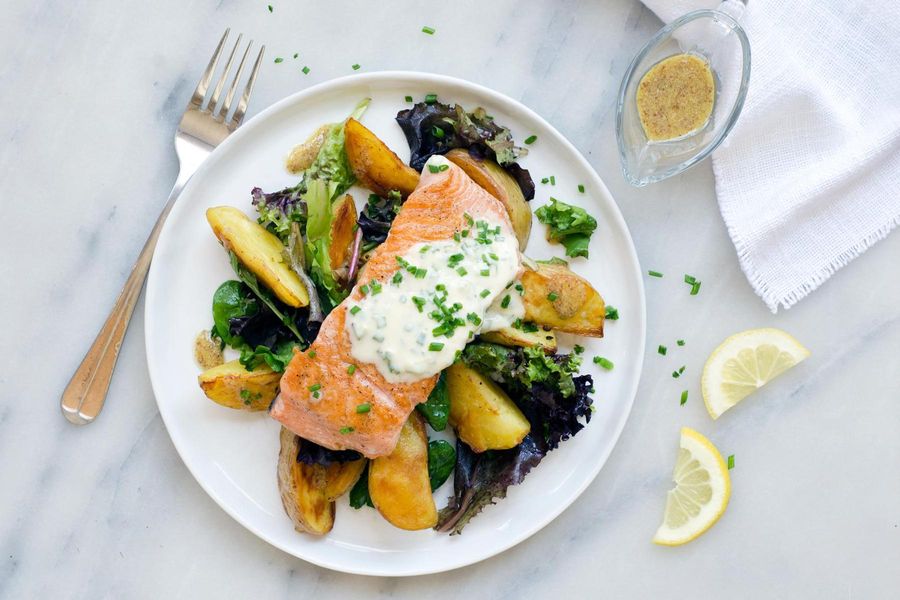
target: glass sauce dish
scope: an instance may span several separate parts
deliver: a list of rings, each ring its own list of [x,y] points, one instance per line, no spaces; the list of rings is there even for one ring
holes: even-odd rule
[[[616,127],[619,152],[624,176],[631,185],[640,187],[678,174],[706,158],[724,139],[734,126],[744,103],[750,76],[750,47],[746,33],[738,22],[745,5],[737,0],[727,0],[714,10],[697,10],[684,15],[659,31],[637,54],[624,76],[618,96],[616,112]],[[701,127],[681,137],[662,141],[649,141],[641,123],[636,100],[638,85],[645,74],[657,63],[676,54],[691,54],[703,59],[712,70],[715,83],[715,99],[711,115]]]

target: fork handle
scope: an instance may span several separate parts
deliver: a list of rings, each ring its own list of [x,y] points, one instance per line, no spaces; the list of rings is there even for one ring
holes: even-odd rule
[[[77,425],[84,425],[92,422],[102,410],[123,340],[146,277],[162,226],[186,181],[180,175],[133,268],[110,313],[80,365],[73,375],[61,397],[61,410],[66,419]]]

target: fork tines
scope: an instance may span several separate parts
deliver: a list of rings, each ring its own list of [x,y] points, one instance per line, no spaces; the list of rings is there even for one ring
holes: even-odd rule
[[[231,84],[226,93],[224,100],[220,103],[220,97],[232,66],[243,36],[239,34],[216,85],[211,94],[207,94],[214,73],[230,32],[228,27],[222,37],[190,100],[190,105],[200,111],[210,113],[217,122],[224,122],[230,110],[239,83],[242,77],[247,57],[253,44],[252,39],[247,45],[244,51]],[[244,117],[252,90],[265,52],[264,44],[260,49],[248,80],[240,97],[235,110],[228,124],[233,127],[240,125]]]

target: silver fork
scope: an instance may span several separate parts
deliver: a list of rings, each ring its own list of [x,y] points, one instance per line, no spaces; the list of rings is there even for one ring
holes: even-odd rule
[[[85,357],[62,394],[61,405],[63,414],[70,422],[80,425],[91,423],[102,410],[123,339],[150,265],[151,259],[163,224],[183,187],[211,152],[242,123],[266,47],[261,47],[247,82],[230,119],[228,115],[252,44],[252,39],[244,51],[231,85],[220,104],[220,97],[242,39],[239,35],[216,85],[209,94],[209,87],[230,31],[226,29],[190,100],[178,126],[175,136],[175,147],[180,165],[179,175],[166,204],[151,232],[112,310]]]

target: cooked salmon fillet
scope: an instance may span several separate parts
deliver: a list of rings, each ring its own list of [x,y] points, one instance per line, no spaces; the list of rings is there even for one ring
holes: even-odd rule
[[[326,317],[315,341],[307,351],[295,354],[281,379],[280,394],[270,407],[270,415],[299,436],[328,448],[339,450],[354,449],[371,458],[390,454],[396,445],[402,426],[416,405],[425,401],[436,383],[437,375],[409,383],[388,383],[373,364],[359,364],[351,355],[351,341],[344,327],[348,304],[358,302],[363,297],[358,283],[347,298]],[[466,228],[467,215],[476,219],[481,217],[511,225],[504,206],[470,179],[459,167],[445,161],[449,169],[436,173],[424,170],[416,190],[409,196],[393,223],[386,241],[374,251],[357,282],[377,280],[386,285],[399,267],[396,258],[417,243],[447,240],[457,231]],[[372,406],[368,413],[358,414],[355,409],[364,402]],[[347,373],[350,364],[356,365],[355,373]]]

